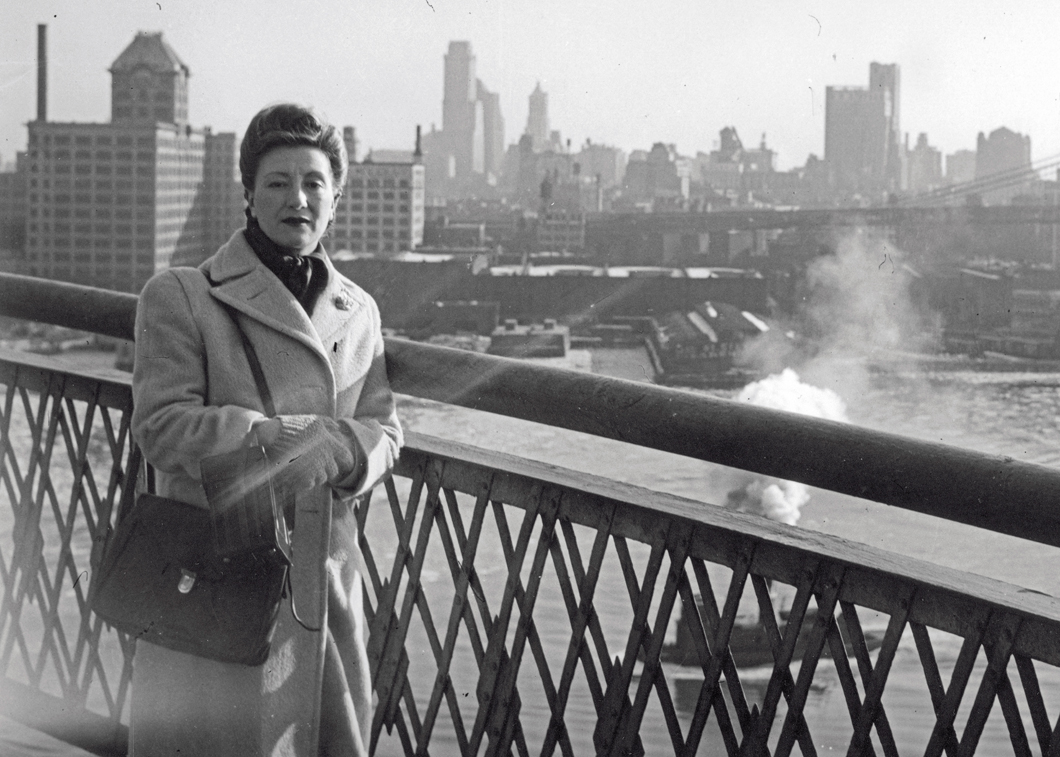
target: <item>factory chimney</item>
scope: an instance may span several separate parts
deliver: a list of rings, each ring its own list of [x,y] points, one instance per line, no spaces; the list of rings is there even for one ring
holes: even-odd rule
[[[415,146],[413,158],[413,163],[418,163],[422,162],[421,133],[421,126],[417,124],[416,129]]]
[[[37,122],[47,122],[47,55],[46,34],[47,26],[39,23],[37,29],[38,35],[37,55],[38,59],[37,70]]]

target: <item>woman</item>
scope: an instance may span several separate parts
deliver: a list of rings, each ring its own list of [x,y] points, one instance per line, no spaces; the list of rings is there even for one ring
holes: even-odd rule
[[[130,747],[131,755],[224,755],[302,752],[318,740],[321,755],[367,754],[371,687],[365,650],[357,529],[351,502],[389,474],[403,439],[386,375],[378,309],[371,297],[335,270],[321,245],[346,179],[348,156],[338,131],[301,106],[282,104],[264,109],[253,118],[241,146],[240,167],[247,205],[247,225],[198,268],[165,270],[149,280],[139,299],[134,377],[133,434],[155,470],[159,495],[207,506],[199,471],[202,458],[228,452],[252,441],[264,444],[272,462],[290,464],[278,469],[277,488],[286,506],[317,491],[332,501],[330,544],[312,543],[308,528],[294,528],[295,571],[315,548],[327,581],[327,638],[298,629],[288,608],[282,608],[268,663],[259,667],[224,664],[139,642],[135,655],[131,702]],[[231,311],[257,354],[276,407],[276,417],[266,417]]]

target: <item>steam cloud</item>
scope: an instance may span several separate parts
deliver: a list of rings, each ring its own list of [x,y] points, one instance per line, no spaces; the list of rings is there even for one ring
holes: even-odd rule
[[[886,239],[865,230],[856,230],[837,241],[835,254],[816,258],[806,269],[800,292],[801,303],[790,330],[797,338],[785,338],[783,329],[775,329],[761,338],[750,341],[740,359],[740,363],[771,374],[788,367],[794,368],[804,380],[814,385],[832,388],[847,397],[858,397],[863,391],[869,376],[863,362],[865,358],[896,351],[916,352],[935,328],[938,316],[918,303],[911,293],[911,284],[919,278],[917,272],[907,264],[905,254]]]
[[[847,421],[845,404],[836,392],[803,383],[794,369],[786,368],[780,373],[750,384],[741,391],[737,399],[757,406],[799,413],[818,418],[843,422]],[[796,525],[801,515],[801,509],[810,499],[808,487],[798,482],[763,477],[745,473],[726,496],[726,507],[741,512],[757,514],[777,522]]]
[[[862,396],[870,379],[866,359],[902,351],[917,351],[939,317],[918,304],[910,288],[919,276],[906,262],[904,253],[885,238],[861,228],[838,240],[834,255],[823,256],[808,264],[800,290],[800,303],[790,330],[779,328],[748,342],[739,362],[771,375],[747,386],[738,395],[739,401],[841,422],[849,422],[843,396],[850,398]],[[778,522],[795,525],[811,495],[802,483],[766,478],[751,473],[728,474],[716,482],[717,492],[727,491],[724,504],[731,509],[758,514]]]

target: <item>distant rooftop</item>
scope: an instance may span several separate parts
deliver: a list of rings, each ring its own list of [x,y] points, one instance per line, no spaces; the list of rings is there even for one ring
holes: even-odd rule
[[[408,150],[386,149],[372,149],[365,157],[363,163],[382,164],[410,164],[414,162],[414,153]]]
[[[110,69],[110,73],[126,72],[143,67],[158,73],[172,72],[190,75],[190,71],[173,49],[162,37],[162,32],[151,33],[141,31],[117,58]]]

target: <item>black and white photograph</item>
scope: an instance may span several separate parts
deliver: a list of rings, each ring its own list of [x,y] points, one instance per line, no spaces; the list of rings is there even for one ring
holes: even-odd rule
[[[0,755],[14,757],[412,757],[416,755],[811,757],[823,754],[1046,757],[1060,750],[1060,9],[1046,0],[975,1],[705,0],[387,0],[36,0],[7,4],[0,25]]]

